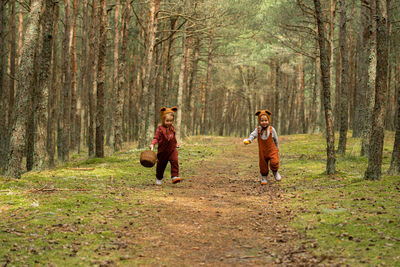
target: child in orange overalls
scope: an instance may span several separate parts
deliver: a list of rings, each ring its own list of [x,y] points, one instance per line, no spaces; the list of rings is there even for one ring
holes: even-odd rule
[[[162,125],[157,127],[156,132],[154,138],[149,147],[152,151],[154,146],[154,145],[158,143],[158,147],[156,173],[156,185],[161,185],[164,174],[165,169],[169,161],[171,165],[171,178],[173,184],[178,183],[181,181],[179,174],[178,152],[177,147],[178,146],[177,141],[175,137],[175,129],[173,125],[174,118],[174,114],[177,110],[176,106],[171,108],[162,107],[160,110],[160,114],[162,121]]]
[[[256,128],[250,135],[248,139],[244,139],[244,144],[249,144],[256,138],[258,139],[259,153],[259,164],[261,176],[261,184],[263,185],[267,184],[267,179],[269,172],[269,168],[272,170],[274,178],[278,181],[282,179],[278,172],[279,166],[279,150],[278,137],[275,129],[270,125],[271,119],[271,112],[268,110],[260,110],[255,113],[256,116],[258,116],[259,124]]]

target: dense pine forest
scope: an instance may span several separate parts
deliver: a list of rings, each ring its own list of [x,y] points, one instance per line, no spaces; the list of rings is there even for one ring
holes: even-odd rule
[[[178,141],[194,135],[247,136],[257,125],[255,111],[267,108],[272,111],[272,122],[279,135],[306,133],[323,133],[326,137],[326,174],[335,174],[336,153],[345,154],[348,134],[360,139],[361,155],[369,158],[366,179],[380,179],[382,172],[382,153],[385,130],[395,132],[390,173],[400,174],[400,2],[396,0],[166,0],[59,0],[0,0],[0,163],[2,174],[8,177],[19,177],[26,171],[43,169],[67,162],[74,153],[87,152],[87,157],[104,157],[105,146],[112,147],[114,151],[120,151],[126,142],[136,142],[139,149],[148,146],[160,121],[158,112],[161,107],[178,106],[175,122]]]

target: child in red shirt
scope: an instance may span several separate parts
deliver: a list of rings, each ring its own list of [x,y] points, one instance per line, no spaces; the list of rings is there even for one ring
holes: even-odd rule
[[[154,138],[149,147],[152,149],[157,142],[158,146],[156,173],[156,185],[161,185],[165,169],[169,160],[171,166],[171,178],[173,184],[178,183],[181,181],[179,174],[178,154],[177,145],[177,141],[175,137],[175,129],[173,125],[174,118],[174,114],[177,110],[176,106],[171,108],[162,107],[160,110],[160,114],[162,121],[162,125],[157,127],[157,129]]]
[[[271,112],[268,110],[260,110],[255,113],[256,116],[258,116],[259,124],[256,128],[250,135],[248,139],[244,139],[244,144],[249,144],[256,138],[258,139],[259,153],[259,164],[261,176],[261,184],[263,185],[267,184],[267,179],[270,168],[276,181],[281,180],[281,176],[278,171],[279,167],[279,148],[278,137],[275,129],[270,125],[271,119]]]

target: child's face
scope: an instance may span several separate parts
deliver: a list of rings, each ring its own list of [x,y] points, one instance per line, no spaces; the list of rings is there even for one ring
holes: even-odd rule
[[[269,121],[267,116],[263,115],[262,117],[261,115],[260,121],[260,125],[264,128],[268,126],[269,125]]]
[[[174,116],[170,114],[168,114],[165,116],[164,125],[165,127],[170,128],[172,125],[174,120]]]

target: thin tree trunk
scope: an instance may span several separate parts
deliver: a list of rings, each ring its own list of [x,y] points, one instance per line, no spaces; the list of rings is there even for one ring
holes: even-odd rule
[[[375,0],[362,0],[361,6],[360,17],[360,33],[358,43],[358,58],[357,79],[355,101],[356,104],[353,125],[353,137],[360,137],[362,133],[362,129],[364,128],[364,124],[368,122],[365,117],[368,111],[367,104],[367,98],[366,98],[368,83],[368,71],[369,61],[368,54],[370,49],[371,27],[370,18],[371,20],[370,11],[369,13],[370,6],[370,2]]]
[[[49,166],[52,167],[55,165],[55,129],[58,118],[56,110],[57,103],[57,95],[59,91],[59,87],[57,81],[58,50],[56,45],[57,43],[58,24],[59,10],[59,5],[55,3],[54,7],[53,16],[54,25],[52,35],[52,63],[52,74],[51,83],[49,91],[48,110],[47,133],[47,150],[49,161]]]
[[[111,124],[110,127],[114,128],[114,151],[119,151],[122,147],[122,106],[123,102],[121,98],[122,96],[119,85],[118,73],[119,69],[119,49],[120,37],[119,20],[120,0],[115,0],[114,23],[114,51],[113,55],[114,59],[113,66],[113,86],[114,90],[112,97],[112,106],[115,107],[114,112],[114,117],[109,123]]]
[[[5,89],[5,79],[7,68],[6,45],[6,37],[5,39],[6,33],[6,1],[2,0],[0,2],[0,168],[3,169],[6,163],[7,154],[6,150],[7,150],[6,140],[7,140],[6,136],[8,131],[8,127],[6,127],[7,103],[6,97],[7,95]]]
[[[348,80],[347,82],[348,74],[348,62],[347,43],[347,39],[346,22],[347,18],[346,13],[346,5],[345,0],[340,0],[340,7],[341,11],[340,18],[340,33],[339,37],[340,49],[340,54],[342,63],[341,78],[341,92],[340,123],[340,133],[338,149],[338,154],[345,154],[346,148],[347,139],[348,123]]]
[[[325,35],[322,17],[321,5],[319,0],[314,0],[315,9],[318,28],[318,41],[320,49],[321,68],[323,91],[324,109],[326,126],[327,146],[327,157],[326,174],[335,174],[335,163],[336,159],[335,154],[335,141],[333,120],[331,104],[330,84],[329,61],[329,55],[325,40]]]
[[[121,34],[122,42],[120,59],[118,73],[119,77],[116,98],[117,102],[116,100],[115,117],[114,115],[115,123],[114,151],[118,151],[122,149],[122,114],[123,102],[126,98],[123,92],[127,92],[125,84],[126,84],[126,79],[127,55],[129,37],[128,34],[128,28],[130,20],[130,5],[127,0],[122,11],[122,29]]]
[[[9,32],[10,43],[9,58],[10,62],[9,69],[10,77],[8,87],[9,85],[9,92],[8,94],[9,98],[8,103],[9,101],[8,127],[11,128],[13,123],[12,118],[12,110],[14,109],[15,99],[15,87],[16,65],[16,26],[15,19],[16,11],[15,0],[11,0],[9,4],[10,12],[9,22],[10,24],[10,34]]]
[[[395,75],[395,79],[396,83],[395,82],[396,93],[397,103],[395,120],[396,128],[395,135],[395,139],[393,147],[392,157],[390,167],[388,173],[392,175],[399,175],[400,173],[400,64],[400,58],[399,54],[397,54],[396,59]]]
[[[304,79],[305,74],[304,71],[304,61],[303,57],[300,53],[299,56],[299,65],[298,69],[299,75],[299,81],[298,88],[299,92],[298,96],[299,108],[299,113],[300,129],[300,133],[304,133],[303,134],[307,133],[306,121],[305,114],[305,101],[304,88],[305,90]]]
[[[70,127],[70,148],[75,149],[77,148],[78,136],[78,129],[77,125],[80,121],[76,121],[80,118],[79,114],[78,105],[77,70],[77,51],[76,53],[77,45],[77,20],[78,4],[78,0],[73,0],[72,17],[71,38],[70,62],[71,74],[71,100]]]
[[[274,118],[271,123],[273,123],[275,128],[278,133],[280,133],[281,129],[280,110],[280,87],[280,78],[281,74],[280,69],[279,62],[276,61],[275,68],[275,76],[274,95],[274,101],[275,113],[272,115]]]
[[[104,98],[105,76],[106,45],[107,39],[106,37],[107,33],[106,29],[107,25],[107,0],[101,0],[100,3],[98,16],[99,22],[99,42],[97,74],[97,89],[96,122],[96,127],[95,150],[95,155],[100,158],[104,157]]]
[[[183,97],[184,83],[185,70],[186,56],[187,56],[185,52],[186,48],[186,35],[183,31],[182,38],[182,53],[180,65],[180,71],[178,80],[178,84],[177,103],[178,109],[176,119],[176,138],[179,144],[181,141],[181,135],[182,129],[181,131],[182,121]]]
[[[89,33],[89,47],[88,60],[89,64],[87,77],[88,76],[87,92],[88,102],[88,116],[89,120],[87,140],[88,149],[88,153],[89,157],[93,156],[95,153],[95,109],[96,109],[94,96],[97,89],[97,83],[95,79],[97,75],[97,69],[96,67],[98,63],[95,55],[96,55],[98,48],[98,35],[96,31],[98,18],[97,17],[97,0],[92,0],[91,21],[91,25]]]
[[[64,162],[69,160],[70,132],[70,117],[71,99],[70,95],[71,87],[70,55],[71,47],[70,41],[72,37],[71,37],[70,14],[70,0],[65,0],[65,13],[64,28],[63,51],[62,57],[63,65],[63,87],[62,94],[60,94],[60,112],[58,130],[58,140],[59,144],[58,146],[60,159]]]
[[[13,126],[11,130],[11,134],[9,154],[5,174],[8,177],[20,178],[22,173],[21,163],[25,147],[25,137],[26,133],[25,129],[27,120],[27,109],[29,98],[30,87],[34,78],[33,76],[34,62],[34,57],[38,41],[39,29],[39,21],[40,5],[41,1],[37,0],[32,0],[29,16],[30,20],[26,29],[24,45],[22,49],[22,55],[21,62],[17,77],[19,81],[15,108],[13,112]]]
[[[376,0],[376,11],[377,27],[376,31],[377,41],[377,63],[375,89],[375,101],[374,110],[372,116],[372,130],[370,138],[370,146],[367,169],[365,173],[365,178],[371,180],[378,180],[381,178],[382,158],[383,153],[384,131],[384,125],[385,103],[387,88],[388,62],[388,37],[389,33],[388,28],[389,13],[390,0]]]
[[[39,75],[38,90],[36,102],[36,109],[34,113],[35,129],[36,129],[34,147],[33,169],[41,169],[44,165],[47,159],[46,146],[46,129],[48,118],[47,108],[48,106],[48,99],[50,83],[50,79],[49,79],[52,48],[52,39],[54,20],[54,5],[57,4],[54,0],[45,0],[45,8],[43,14],[43,21],[41,41],[42,46],[41,48],[39,68]]]
[[[209,133],[210,125],[209,104],[210,100],[211,76],[212,72],[213,56],[213,49],[214,33],[214,29],[213,27],[210,31],[209,36],[208,58],[207,65],[207,69],[205,85],[205,102],[204,113],[205,111],[204,118],[204,124],[200,127],[202,127],[201,134]]]
[[[140,128],[141,133],[139,138],[138,147],[141,148],[145,147],[150,141],[154,133],[153,125],[155,112],[154,108],[154,99],[151,88],[151,75],[153,67],[154,58],[155,40],[157,28],[157,21],[156,16],[159,9],[160,4],[160,0],[152,0],[150,4],[149,24],[148,31],[148,42],[146,54],[146,62],[144,74],[143,87],[143,101],[141,102],[144,109],[140,114],[141,127]]]
[[[80,108],[81,110],[79,114],[80,116],[79,120],[80,122],[77,126],[79,127],[78,131],[79,135],[78,149],[78,153],[81,153],[81,144],[87,144],[85,138],[87,136],[88,116],[88,82],[89,84],[88,75],[89,62],[88,57],[88,41],[89,33],[88,35],[89,23],[89,16],[88,11],[89,1],[83,1],[82,6],[82,24],[81,29],[82,41],[81,46],[80,71],[79,84],[80,92],[80,96],[78,100],[80,104]]]
[[[370,144],[370,137],[372,129],[372,123],[371,123],[375,100],[375,82],[376,78],[377,56],[376,30],[377,24],[375,19],[376,13],[376,3],[374,0],[370,0],[370,8],[368,9],[370,18],[368,22],[370,23],[369,27],[371,32],[370,43],[368,47],[368,52],[366,56],[368,57],[367,81],[366,104],[364,111],[364,121],[369,123],[364,123],[362,131],[361,156],[368,156],[369,152]]]
[[[194,128],[195,122],[196,113],[195,108],[195,96],[194,96],[197,83],[197,78],[198,64],[200,57],[200,38],[196,37],[195,46],[192,65],[192,71],[190,76],[189,89],[190,108],[189,117],[189,123],[188,127],[190,130],[192,135],[196,134],[195,133],[195,126]]]

